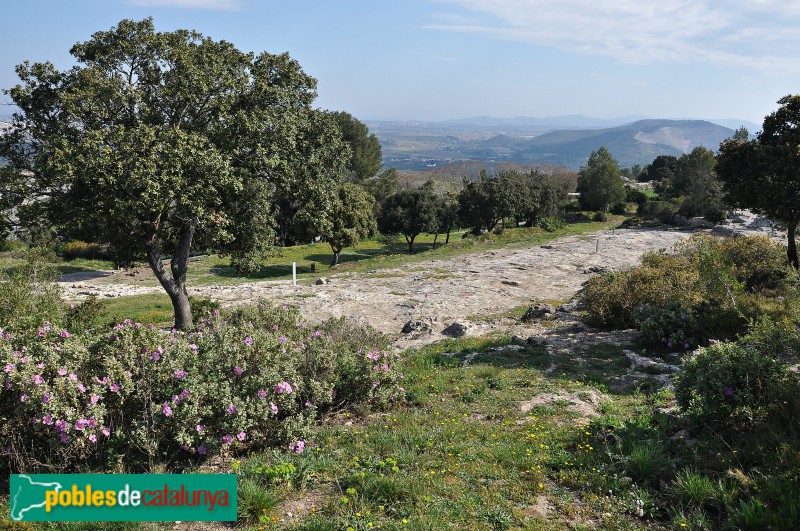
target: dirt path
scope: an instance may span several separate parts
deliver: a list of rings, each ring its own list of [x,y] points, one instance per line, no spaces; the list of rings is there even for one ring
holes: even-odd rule
[[[356,273],[331,274],[327,285],[291,285],[291,281],[266,281],[226,286],[206,286],[190,288],[191,294],[217,300],[225,304],[241,304],[264,298],[276,304],[290,304],[297,307],[306,318],[313,321],[342,316],[371,325],[395,339],[398,348],[441,339],[440,331],[455,321],[474,322],[470,334],[483,334],[493,329],[491,317],[534,301],[564,301],[573,297],[591,275],[603,270],[619,270],[634,266],[644,252],[670,248],[678,241],[693,233],[675,229],[620,229],[578,237],[568,237],[532,248],[492,250],[449,259],[418,262],[405,267]],[[110,276],[90,278],[66,275],[60,279],[67,299],[80,300],[91,294],[109,297],[161,291],[156,287],[136,285],[136,279],[120,272]],[[400,334],[402,327],[408,320],[421,320],[430,326],[433,333],[414,338]]]

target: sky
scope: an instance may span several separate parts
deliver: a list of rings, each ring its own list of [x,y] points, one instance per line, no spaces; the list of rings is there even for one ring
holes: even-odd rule
[[[800,2],[779,0],[485,0],[2,0],[2,27],[0,31],[0,88],[7,89],[19,82],[13,67],[24,61],[50,61],[63,70],[75,64],[68,51],[74,43],[88,40],[95,31],[108,30],[121,20],[152,17],[158,31],[193,29],[214,39],[229,41],[243,51],[289,53],[318,83],[317,107],[348,112],[362,120],[409,120],[432,121],[479,116],[500,117],[582,115],[608,119],[634,115],[661,118],[744,119],[760,124],[782,96],[800,92]],[[0,116],[8,113],[9,96],[0,95]]]

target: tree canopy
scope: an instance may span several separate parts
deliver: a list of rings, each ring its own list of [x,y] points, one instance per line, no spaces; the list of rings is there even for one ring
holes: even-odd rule
[[[367,126],[363,123],[348,113],[340,111],[333,114],[342,134],[344,141],[350,146],[351,156],[347,166],[348,173],[354,182],[362,182],[376,175],[382,166],[382,150],[378,139],[374,134],[370,134]]]
[[[413,242],[420,233],[436,230],[437,201],[433,191],[433,184],[430,180],[423,187],[412,190],[401,190],[386,198],[381,207],[381,212],[378,218],[378,229],[385,234],[402,234],[405,238],[409,248],[409,252],[413,254]]]
[[[322,235],[330,245],[334,254],[331,267],[338,265],[341,251],[346,247],[354,246],[361,240],[371,235],[376,230],[376,224],[373,212],[374,199],[368,192],[361,187],[351,183],[344,183],[339,186],[338,196],[335,202],[331,216],[330,230]]]
[[[20,111],[14,118],[14,129],[0,142],[0,156],[7,158],[12,169],[3,173],[3,188],[14,192],[20,212],[36,210],[36,218],[66,229],[77,222],[92,229],[98,240],[109,244],[119,262],[145,258],[174,304],[176,328],[186,329],[192,325],[185,280],[191,248],[213,249],[231,255],[234,265],[247,272],[275,243],[276,215],[287,212],[321,233],[330,219],[320,213],[330,209],[336,197],[336,179],[347,163],[349,151],[332,116],[313,109],[316,81],[286,54],[245,54],[226,41],[215,41],[194,31],[156,32],[151,19],[139,21],[125,20],[70,49],[77,65],[62,72],[49,63],[22,64],[16,69],[22,83],[8,91]],[[162,254],[170,254],[169,271],[162,265]]]
[[[735,136],[721,143],[717,159],[716,171],[730,202],[735,205],[765,213],[768,217],[786,224],[788,231],[788,244],[787,255],[790,262],[797,269],[799,265],[795,239],[796,228],[800,220],[800,95],[787,95],[778,101],[779,109],[765,117],[762,130],[755,140],[749,140],[746,131],[739,130]]]

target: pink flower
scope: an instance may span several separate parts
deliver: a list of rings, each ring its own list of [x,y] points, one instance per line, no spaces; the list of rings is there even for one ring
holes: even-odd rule
[[[242,431],[236,435],[238,440],[243,442],[246,438],[246,433],[243,431]]]
[[[70,335],[68,331],[66,330],[62,330],[60,333],[60,337],[64,338],[68,338]]]
[[[232,415],[233,415],[236,413],[237,409],[235,405],[231,404],[230,404],[226,410],[227,414]]]
[[[201,424],[197,424],[196,427],[197,432],[200,433],[204,433],[205,429],[205,427]]]
[[[178,369],[180,370],[174,370],[174,376],[179,379],[184,379],[186,376],[186,371]]]
[[[23,402],[27,402],[28,400],[28,396],[27,394],[23,394],[22,396],[21,394],[20,401]]]
[[[53,419],[51,415],[47,414],[42,417],[42,423],[48,425],[52,425],[53,423]]]
[[[184,389],[183,391],[182,389],[181,395],[180,393],[181,398],[185,400],[189,398],[189,391]]]
[[[9,363],[10,364],[5,365],[4,370],[6,371],[4,372],[11,373],[13,370],[14,372],[15,367],[14,365]]]
[[[67,372],[65,369],[62,368],[57,371],[57,373],[58,375],[63,377],[64,376],[68,373]]]
[[[230,445],[232,443],[233,439],[233,438],[230,434],[223,436],[222,438],[225,443]]]
[[[276,394],[281,394],[283,393],[290,394],[293,390],[291,386],[288,382],[284,381],[276,385],[275,390]]]
[[[260,389],[259,391],[258,389],[257,395],[259,399],[265,399],[266,397],[266,391],[262,389]]]
[[[115,383],[110,386],[110,391],[113,392],[118,392],[120,388],[120,386],[119,385]]]
[[[44,381],[41,375],[37,374],[33,374],[35,375],[32,375],[31,380],[35,385],[41,385]]]
[[[95,442],[97,441],[97,438],[95,434],[90,434],[88,437],[89,440],[94,443]]]
[[[243,370],[242,368],[237,366],[237,367],[234,368],[234,372],[236,376],[241,376],[243,372]]]
[[[65,433],[61,433],[59,437],[61,442],[64,443],[66,443],[70,438],[70,436],[69,435]]]
[[[287,341],[287,339],[284,335],[280,335],[282,336],[279,336],[278,341],[279,343],[283,343]]]
[[[272,325],[272,330],[277,330],[279,329],[278,325]]]
[[[104,436],[109,437],[110,435],[110,431],[108,428],[104,428],[100,431],[102,432]]]
[[[253,344],[253,340],[252,337],[248,336],[244,339],[244,344],[248,346],[250,346]]]
[[[303,440],[299,440],[289,446],[289,450],[294,452],[298,454],[302,454],[303,453],[305,448],[305,444]]]
[[[49,403],[50,399],[50,394],[48,393],[44,393],[43,398],[42,396],[43,403]]]
[[[270,405],[273,416],[278,414],[278,407],[272,402],[270,402]]]
[[[68,377],[69,380],[72,381],[77,381],[77,375],[73,373],[70,373]]]
[[[310,400],[306,400],[304,405],[306,406],[304,407],[308,407],[306,408],[312,407],[312,402],[311,404]]]
[[[90,398],[91,405],[92,404],[96,404],[99,400],[100,399],[99,395],[95,394],[92,394]]]
[[[197,450],[198,454],[202,455],[206,455],[207,451],[206,447],[203,445],[202,445],[197,448]]]
[[[79,383],[77,387],[81,393],[85,393],[86,391],[86,390],[85,386],[81,383]]]
[[[165,416],[169,417],[172,415],[173,411],[172,409],[167,402],[164,402],[162,406],[162,412]]]
[[[44,363],[38,363],[37,366],[38,369],[44,369],[45,365]]]
[[[189,347],[192,351],[197,352],[198,348],[199,347],[195,344],[190,344]]]
[[[83,431],[88,422],[87,420],[82,418],[78,420],[75,424],[75,429],[79,431]]]

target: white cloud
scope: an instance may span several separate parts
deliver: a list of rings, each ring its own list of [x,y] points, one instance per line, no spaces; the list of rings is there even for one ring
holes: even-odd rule
[[[167,7],[174,7],[190,9],[223,10],[239,10],[241,6],[239,0],[130,0],[130,3],[142,6]]]
[[[461,8],[458,13],[436,13],[438,21],[424,26],[430,29],[482,34],[501,39],[554,47],[571,52],[607,56],[624,63],[647,63],[659,61],[712,64],[753,68],[778,73],[800,73],[800,41],[797,37],[797,28],[800,23],[800,7],[793,2],[770,0],[731,0],[725,3],[712,0],[661,0],[657,2],[632,0],[431,0],[437,3]]]

